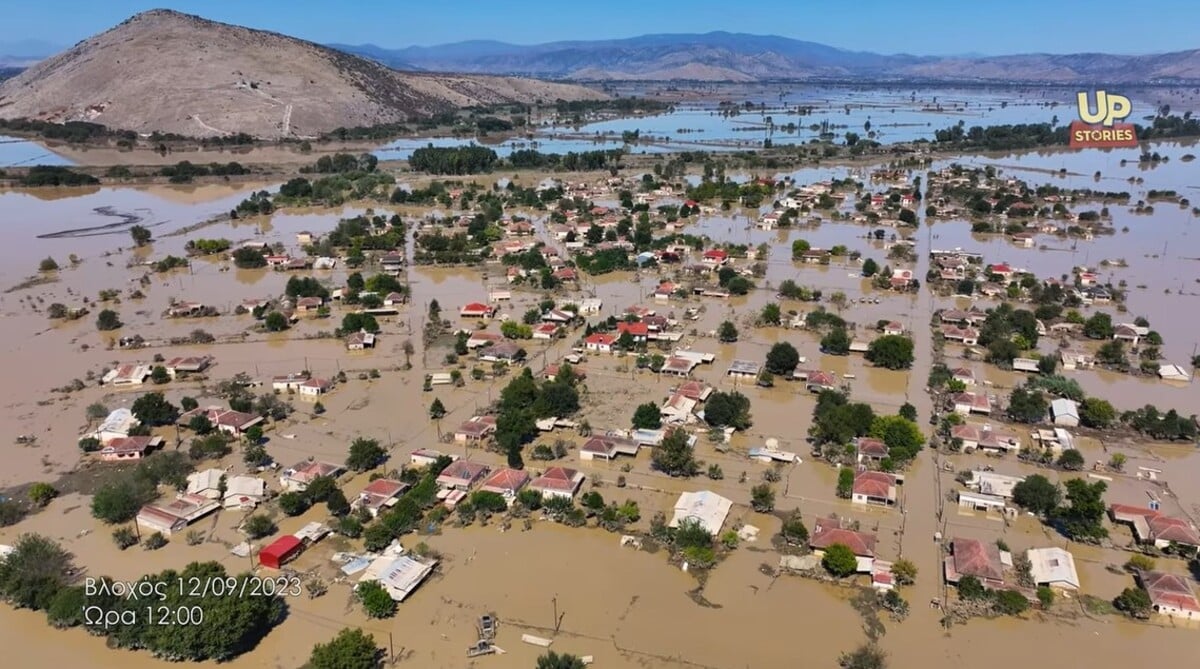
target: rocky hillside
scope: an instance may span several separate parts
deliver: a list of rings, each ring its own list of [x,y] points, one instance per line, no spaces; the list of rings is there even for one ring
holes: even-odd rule
[[[868,80],[923,80],[953,82],[1044,83],[1200,83],[1200,50],[1145,56],[1126,56],[1099,54],[1036,54],[990,57],[942,57],[881,54],[843,50],[826,45],[780,37],[714,32],[703,34],[661,34],[614,40],[557,42],[534,45],[519,45],[482,41],[388,50],[377,47],[338,47],[397,67],[498,74],[503,73],[585,81],[618,79],[633,80],[756,81],[785,79]]]
[[[284,35],[223,24],[165,9],[142,13],[0,83],[0,118],[24,117],[55,121],[88,120],[115,128],[208,136],[240,132],[266,138],[314,136],[336,128],[404,121],[420,115],[480,104],[605,98],[602,93],[585,87],[506,77],[397,72],[377,62]]]

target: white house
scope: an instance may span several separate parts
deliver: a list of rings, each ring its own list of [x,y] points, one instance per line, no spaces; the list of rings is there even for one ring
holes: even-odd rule
[[[1029,549],[1026,554],[1031,566],[1030,572],[1035,585],[1074,591],[1080,589],[1080,582],[1072,554],[1061,548],[1055,547]]]
[[[89,435],[97,439],[103,444],[118,438],[127,437],[132,429],[140,423],[133,415],[130,409],[122,407],[112,411],[95,431]]]
[[[710,491],[682,492],[675,505],[673,517],[668,526],[675,529],[683,520],[695,520],[710,533],[714,536],[718,536],[732,506],[732,501]]]
[[[1080,421],[1078,405],[1075,401],[1064,398],[1059,398],[1051,401],[1050,412],[1053,424],[1061,426],[1073,427],[1078,426]]]

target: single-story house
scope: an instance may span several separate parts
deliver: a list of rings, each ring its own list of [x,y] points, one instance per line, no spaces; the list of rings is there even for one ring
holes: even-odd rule
[[[585,350],[608,353],[612,351],[617,338],[610,334],[604,333],[593,333],[584,339]]]
[[[601,436],[592,436],[580,449],[580,459],[586,461],[597,459],[611,460],[620,454],[632,456],[636,456],[641,446],[636,441],[627,438],[609,435]]]
[[[184,528],[193,522],[221,508],[221,503],[198,495],[182,494],[171,502],[143,506],[137,515],[136,521],[138,525],[167,536]]]
[[[851,550],[858,560],[858,573],[870,573],[873,567],[877,537],[872,533],[862,532],[844,527],[842,520],[836,517],[817,518],[809,538],[809,548],[820,558],[831,545],[838,544],[845,546]]]
[[[550,363],[545,368],[542,375],[544,379],[550,381],[557,380],[562,367],[559,363]],[[586,369],[575,365],[569,365],[571,371],[576,379],[583,380],[587,378]]]
[[[479,357],[480,361],[512,363],[524,360],[526,356],[526,351],[516,343],[508,342],[504,342],[486,347],[480,350]]]
[[[376,335],[365,331],[364,329],[347,336],[344,341],[347,350],[357,351],[374,348],[376,341]]]
[[[670,528],[677,528],[683,520],[695,520],[713,536],[718,536],[732,506],[732,501],[710,491],[682,492],[674,507],[674,514],[669,524]]]
[[[498,344],[504,341],[503,336],[496,333],[481,331],[474,331],[469,336],[466,342],[468,349],[472,349],[479,348],[484,346]]]
[[[622,335],[627,333],[636,342],[644,342],[648,339],[649,333],[649,326],[643,322],[632,322],[622,321],[617,323],[617,333],[618,339]]]
[[[533,326],[532,335],[533,339],[550,340],[555,338],[561,330],[561,326],[552,322],[546,322]]]
[[[366,508],[372,517],[377,517],[382,510],[395,505],[401,496],[410,486],[405,482],[382,478],[371,482],[360,492],[358,496],[350,505],[354,508]]]
[[[805,385],[807,390],[814,393],[819,393],[826,390],[837,390],[837,378],[834,373],[817,370],[807,372],[805,376]]]
[[[1039,371],[1038,360],[1027,358],[1014,358],[1012,362],[1013,371],[1032,373],[1038,373]]]
[[[295,310],[298,312],[307,312],[319,310],[324,305],[324,299],[318,295],[298,298],[295,304]]]
[[[973,386],[976,382],[975,374],[970,368],[956,368],[951,370],[951,378],[955,381],[959,382],[967,386]]]
[[[1078,405],[1075,401],[1065,398],[1057,398],[1052,401],[1050,407],[1050,414],[1053,424],[1062,426],[1071,427],[1078,426],[1080,421]]]
[[[999,548],[993,543],[987,543],[974,539],[954,538],[951,544],[951,555],[946,557],[944,561],[945,579],[952,584],[957,584],[963,576],[974,576],[985,586],[991,588],[999,588],[1005,585],[1003,556]]]
[[[1005,498],[995,495],[965,491],[958,491],[958,501],[960,507],[980,511],[1003,511],[1008,505]]]
[[[127,437],[130,431],[140,423],[129,408],[121,407],[111,411],[97,429],[88,436],[94,437],[103,444],[115,439]]]
[[[692,359],[673,356],[667,359],[660,370],[660,373],[682,377],[688,377],[698,364]]]
[[[436,480],[440,487],[465,491],[469,489],[489,471],[488,467],[482,463],[463,460],[457,460],[443,470]]]
[[[1058,350],[1063,370],[1072,371],[1078,369],[1088,369],[1094,366],[1094,359],[1092,355],[1083,350],[1067,348]]]
[[[699,381],[689,381],[679,386],[675,391],[676,393],[697,401],[698,402],[703,402],[710,396],[714,389],[706,383]]]
[[[252,509],[267,499],[266,482],[258,477],[238,475],[226,478],[226,486],[222,501],[224,508],[229,509]]]
[[[1012,498],[1015,486],[1023,481],[1025,477],[1010,476],[982,470],[972,470],[971,476],[966,485],[970,488],[977,490],[981,493],[1006,498]]]
[[[865,471],[860,473],[855,477],[852,490],[852,502],[859,504],[894,505],[897,500],[897,479],[894,475],[877,471]]]
[[[1062,548],[1054,547],[1036,548],[1027,550],[1026,556],[1031,565],[1030,573],[1036,586],[1048,586],[1055,589],[1075,591],[1080,588],[1080,582],[1072,554]]]
[[[543,474],[532,480],[529,484],[529,488],[539,492],[544,497],[556,497],[573,498],[585,479],[585,475],[577,470],[558,466],[554,466],[547,469]]]
[[[877,462],[888,456],[888,451],[887,447],[882,440],[866,437],[859,437],[855,442],[857,453],[857,462],[869,461]]]
[[[1142,586],[1149,595],[1154,612],[1167,616],[1188,619],[1200,619],[1200,605],[1185,577],[1157,571],[1141,572],[1139,579]]]
[[[573,322],[576,317],[574,313],[567,311],[556,309],[551,309],[544,313],[541,317],[542,322],[546,323],[565,324]]]
[[[1173,381],[1186,382],[1191,380],[1191,375],[1185,369],[1178,365],[1172,364],[1164,364],[1159,366],[1158,375],[1165,381]]]
[[[674,393],[664,403],[660,410],[661,418],[664,423],[685,423],[690,422],[697,405],[697,401],[679,393]]]
[[[280,477],[280,485],[286,491],[302,492],[307,489],[309,483],[316,478],[324,476],[335,477],[341,474],[344,470],[341,465],[310,459],[284,470]]]
[[[984,393],[966,392],[962,392],[951,395],[951,405],[954,411],[962,415],[968,415],[972,413],[976,413],[984,415],[989,415],[992,410],[992,402],[990,396]]]
[[[951,427],[951,438],[960,439],[963,450],[978,450],[989,451],[1002,454],[1020,450],[1021,446],[1018,435],[1004,429],[994,428],[990,425],[981,425],[966,423]]]
[[[173,379],[182,374],[187,374],[200,373],[204,371],[210,366],[214,360],[212,356],[187,356],[185,357],[176,357],[169,360],[163,365],[169,375]]]
[[[1166,548],[1173,543],[1200,548],[1200,535],[1195,527],[1186,519],[1169,516],[1153,509],[1121,504],[1112,504],[1109,510],[1113,521],[1130,524],[1136,540],[1142,543],[1150,543],[1159,548]]]
[[[299,388],[309,377],[307,373],[290,373],[286,375],[276,376],[272,378],[272,390],[279,392],[299,392]]]
[[[511,501],[516,495],[530,480],[529,474],[525,471],[511,468],[502,468],[494,471],[484,479],[480,486],[480,490],[500,494]]]
[[[274,569],[279,569],[285,564],[296,557],[304,550],[305,546],[301,540],[292,535],[283,535],[269,545],[261,549],[259,553],[259,562],[262,566]]]
[[[422,467],[429,466],[436,464],[437,460],[442,457],[449,457],[452,459],[457,459],[458,455],[450,455],[431,449],[420,448],[414,451],[410,455],[410,461],[413,465]]]
[[[495,312],[495,308],[487,304],[475,302],[464,305],[460,310],[460,317],[467,318],[487,318],[492,316]]]
[[[152,366],[143,364],[122,364],[111,370],[104,375],[101,380],[101,384],[105,385],[116,386],[142,385],[152,372]]]
[[[944,339],[962,344],[968,346],[972,346],[976,345],[978,341],[979,333],[975,328],[969,327],[962,327],[951,324],[943,324],[940,331]]]
[[[98,453],[101,459],[105,461],[124,461],[141,459],[151,450],[162,446],[164,438],[157,436],[130,436],[128,437],[118,437],[110,440],[102,446]]]
[[[183,413],[177,420],[177,424],[186,426],[197,415],[205,415],[212,425],[223,432],[240,437],[251,427],[262,424],[264,420],[260,415],[247,413],[224,409],[216,406],[200,407]]]
[[[305,396],[317,397],[326,393],[332,388],[332,381],[327,379],[313,378],[309,378],[300,384],[298,388],[300,395]]]
[[[218,499],[222,498],[221,487],[221,481],[226,475],[226,471],[214,468],[192,473],[186,477],[187,483],[186,492],[191,495],[201,496],[210,499]]]
[[[891,321],[883,325],[882,332],[885,336],[894,335],[903,335],[905,331],[904,327],[899,321]]]
[[[758,378],[761,368],[760,364],[754,361],[742,360],[733,360],[727,371],[728,376],[740,379],[754,380]]]
[[[384,555],[378,558],[366,569],[359,582],[376,581],[385,589],[393,600],[399,602],[407,598],[428,576],[437,564],[423,561],[407,555],[396,557]]]
[[[456,431],[454,435],[456,441],[461,442],[478,442],[486,439],[495,433],[497,425],[495,416],[475,416],[462,423]]]

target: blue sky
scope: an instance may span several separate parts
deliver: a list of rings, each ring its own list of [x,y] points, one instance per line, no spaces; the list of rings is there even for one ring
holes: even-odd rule
[[[599,0],[585,4],[562,0],[441,0],[346,0],[341,2],[310,0],[222,0],[145,2],[134,0],[55,0],[16,4],[18,0],[0,0],[10,8],[1,11],[0,45],[30,39],[68,46],[146,9],[164,6],[212,19],[285,33],[319,42],[372,43],[387,47],[436,44],[471,39],[493,39],[517,43],[626,37],[649,33],[707,32],[714,30],[781,35],[853,50],[930,55],[973,53],[1077,52],[1146,53],[1200,48],[1200,3],[1195,0],[1145,0],[1135,3],[1108,0],[860,0],[856,2],[805,0]]]

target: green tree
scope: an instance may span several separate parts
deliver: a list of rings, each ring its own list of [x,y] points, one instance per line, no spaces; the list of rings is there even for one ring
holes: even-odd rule
[[[806,240],[798,239],[792,242],[792,258],[796,260],[800,259],[803,255],[811,249],[811,245]]]
[[[1111,339],[1114,329],[1111,317],[1109,314],[1102,312],[1097,312],[1084,323],[1083,332],[1087,337],[1094,339]]]
[[[568,654],[559,654],[554,651],[550,651],[537,659],[536,669],[584,669],[585,665],[582,659],[576,656]]]
[[[888,448],[888,454],[893,460],[902,461],[908,461],[915,457],[925,443],[925,438],[917,424],[899,415],[886,415],[875,417],[871,424],[870,435],[883,441]]]
[[[912,366],[914,358],[914,347],[913,340],[907,337],[899,335],[886,335],[876,339],[871,342],[865,355],[866,359],[878,366],[893,370],[906,369]]]
[[[97,315],[96,326],[99,331],[109,331],[121,328],[123,325],[117,312],[109,309],[104,309]]]
[[[762,483],[751,488],[751,505],[754,510],[760,513],[768,513],[774,509],[775,501],[775,493],[771,486],[766,483]]]
[[[843,466],[839,471],[836,492],[837,497],[844,499],[850,499],[852,495],[852,491],[855,477],[853,470]]]
[[[60,269],[58,264],[52,257],[48,257],[39,262],[39,271],[44,272],[52,272]]]
[[[243,524],[242,529],[250,539],[258,539],[273,534],[277,529],[276,525],[268,516],[260,514],[254,514],[247,518]]]
[[[759,321],[764,325],[779,326],[782,321],[782,313],[780,307],[777,303],[772,302],[765,305],[760,312]]]
[[[1044,609],[1048,609],[1054,603],[1055,595],[1053,589],[1047,586],[1039,586],[1036,591],[1036,595],[1043,610]]]
[[[833,576],[840,578],[852,575],[857,572],[857,558],[851,549],[843,544],[835,543],[826,548],[821,560],[822,566]]]
[[[359,437],[352,442],[346,461],[346,465],[350,470],[361,472],[378,466],[387,456],[386,450],[380,446],[378,440]]]
[[[912,561],[905,558],[901,558],[893,563],[892,568],[892,573],[899,585],[910,585],[914,583],[918,572],[918,568]]]
[[[1056,461],[1056,465],[1068,471],[1080,471],[1085,466],[1086,462],[1082,454],[1076,449],[1064,449]]]
[[[284,492],[277,499],[280,509],[285,515],[292,516],[297,516],[307,510],[310,505],[308,498],[303,494],[296,492]]]
[[[326,644],[315,644],[308,663],[312,669],[379,669],[383,652],[375,643],[372,637],[358,628],[353,629],[345,628],[339,632],[336,637]]]
[[[987,591],[977,577],[968,575],[961,577],[957,585],[958,595],[965,600],[979,600],[987,597]]]
[[[341,489],[335,488],[327,497],[325,501],[327,510],[334,516],[342,516],[349,512],[351,508],[349,503]]]
[[[739,334],[736,327],[732,322],[727,320],[722,322],[718,328],[718,338],[721,343],[730,343],[738,341]]]
[[[127,479],[120,479],[106,484],[99,488],[93,496],[91,507],[92,515],[103,522],[111,524],[125,522],[134,518],[142,505],[148,502],[154,495],[153,487],[138,485]]]
[[[0,564],[0,596],[17,608],[46,609],[60,589],[66,585],[68,576],[73,570],[71,554],[50,538],[37,534],[21,534],[13,545],[13,549]]]
[[[1113,601],[1114,607],[1132,617],[1140,619],[1148,619],[1152,608],[1152,602],[1147,592],[1140,588],[1126,588]]]
[[[639,429],[657,429],[661,427],[661,412],[657,404],[652,402],[648,402],[638,406],[636,409],[632,419],[633,427]]]
[[[1063,531],[1070,538],[1078,541],[1099,540],[1108,536],[1108,532],[1103,526],[1105,507],[1102,494],[1108,489],[1104,480],[1089,484],[1085,479],[1070,479],[1065,484],[1068,506],[1059,509],[1057,515]]]
[[[821,349],[826,353],[832,355],[847,355],[849,352],[851,340],[849,335],[846,329],[842,327],[836,327],[823,337],[820,342]]]
[[[799,364],[799,354],[795,347],[789,342],[776,342],[768,352],[765,361],[765,367],[766,371],[776,375],[791,375]]]
[[[1041,422],[1045,419],[1049,406],[1044,396],[1040,390],[1026,386],[1014,388],[1010,396],[1007,413],[1010,419],[1019,422],[1032,424]]]
[[[838,662],[841,669],[886,669],[886,653],[873,643],[869,643],[860,646],[850,653],[843,653],[839,658]]]
[[[998,612],[1002,614],[1015,616],[1027,610],[1029,606],[1029,601],[1021,592],[1010,589],[1005,589],[996,593],[994,597],[993,608]]]
[[[1044,476],[1040,474],[1033,474],[1026,477],[1013,488],[1012,495],[1014,503],[1042,517],[1049,517],[1059,505],[1061,501],[1061,490]]]
[[[865,277],[872,277],[879,272],[879,267],[877,263],[874,259],[868,258],[863,262],[862,269],[862,275]]]
[[[440,399],[435,397],[429,408],[429,417],[434,420],[439,420],[445,416],[447,412],[443,404]]]
[[[916,423],[918,418],[917,414],[917,410],[915,406],[908,402],[906,402],[898,409],[898,415],[912,422]]]
[[[795,546],[801,546],[807,543],[809,536],[809,532],[802,519],[801,512],[797,509],[792,511],[783,522],[781,529],[781,535],[787,544]]]
[[[731,427],[738,430],[745,430],[751,425],[750,404],[749,398],[739,392],[727,392],[721,391],[712,394],[706,402],[704,412],[705,420],[710,426],[725,427]]]
[[[1106,400],[1094,397],[1087,397],[1079,405],[1080,422],[1085,426],[1100,429],[1108,428],[1117,419],[1117,413],[1111,404]]]
[[[58,490],[50,484],[43,482],[37,482],[32,485],[28,491],[27,495],[30,501],[37,506],[42,507],[46,506],[59,494]]]
[[[133,225],[129,230],[132,239],[136,247],[140,247],[145,245],[151,241],[152,237],[151,231],[147,228],[141,225]]]
[[[651,463],[653,468],[670,476],[683,477],[689,477],[695,475],[699,469],[695,460],[693,448],[689,444],[688,434],[682,430],[675,429],[669,431],[664,437],[661,443],[653,447],[651,455]]]
[[[277,311],[272,311],[265,316],[264,321],[264,326],[268,332],[280,332],[286,330],[289,326],[288,319],[281,313]]]
[[[397,605],[388,592],[378,581],[366,581],[356,586],[355,593],[368,617],[373,618],[390,618],[396,613]]]

